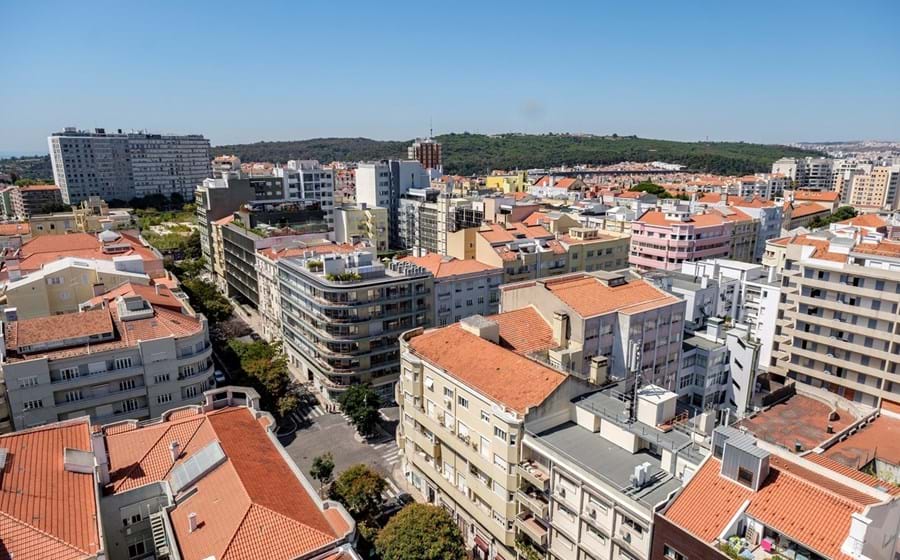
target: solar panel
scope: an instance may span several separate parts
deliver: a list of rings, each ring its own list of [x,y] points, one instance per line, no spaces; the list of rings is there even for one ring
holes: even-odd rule
[[[214,441],[203,448],[179,465],[174,468],[169,478],[169,482],[172,489],[173,493],[177,493],[190,486],[225,460],[226,457],[218,441]]]

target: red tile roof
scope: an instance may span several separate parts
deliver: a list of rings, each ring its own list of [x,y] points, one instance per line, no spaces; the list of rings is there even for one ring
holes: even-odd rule
[[[0,559],[31,560],[57,559],[62,560],[78,560],[92,557],[102,548],[98,528],[98,515],[93,474],[76,473],[64,470],[64,452],[66,448],[91,451],[90,424],[83,419],[41,427],[0,436],[0,446],[8,450],[7,463],[0,478]]]
[[[179,494],[179,502],[169,515],[183,559],[192,560],[213,557],[222,560],[252,558],[293,558],[303,556],[335,544],[349,528],[344,522],[327,517],[314,497],[310,495],[252,412],[245,407],[230,407],[212,412],[189,415],[142,427],[105,431],[112,480],[107,492],[119,492],[168,478],[173,466],[169,449],[171,441],[180,442],[182,451],[176,464],[180,464],[211,442],[218,441],[227,457],[225,461]],[[196,513],[200,527],[191,533],[188,526],[189,513]],[[197,492],[186,497],[194,487]]]
[[[463,260],[445,256],[435,253],[429,253],[420,257],[406,257],[399,260],[403,261],[413,263],[430,271],[435,278],[450,278],[448,277],[484,272],[502,272],[501,268],[492,266],[473,259],[469,259]]]
[[[561,373],[466,331],[458,323],[444,328],[431,330],[410,340],[409,344],[416,354],[445,371],[450,375],[495,401],[523,414],[532,407],[540,404],[564,382],[566,376]]]
[[[828,557],[845,560],[850,558],[839,550],[849,533],[852,514],[862,511],[866,505],[878,500],[780,457],[770,456],[770,473],[757,493],[737,482],[720,475],[721,462],[716,458],[709,458],[676,498],[664,516],[702,541],[710,543],[720,535],[745,501],[749,501],[746,514],[794,540]]]
[[[679,303],[680,299],[661,290],[643,280],[633,280],[616,287],[607,286],[595,276],[583,273],[577,273],[543,281],[546,288],[567,305],[585,318],[615,312],[631,314],[654,308]]]

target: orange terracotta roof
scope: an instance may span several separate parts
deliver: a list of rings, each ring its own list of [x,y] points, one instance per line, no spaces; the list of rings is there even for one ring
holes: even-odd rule
[[[546,288],[572,309],[584,317],[590,317],[615,312],[631,314],[654,308],[679,303],[680,299],[661,290],[643,280],[633,280],[619,286],[611,287],[605,285],[594,275],[579,273],[543,281]]]
[[[82,419],[40,427],[0,436],[0,447],[8,449],[7,464],[0,479],[0,558],[20,560],[43,560],[49,558],[64,560],[78,560],[93,557],[101,548],[98,526],[98,514],[93,475],[67,471],[64,467],[64,449],[68,448],[91,452],[90,424]]]
[[[109,456],[112,482],[106,491],[116,493],[166,479],[173,468],[213,441],[218,441],[226,456],[226,460],[177,496],[180,501],[170,514],[171,524],[183,558],[191,560],[213,557],[223,560],[250,558],[293,558],[303,556],[335,544],[349,528],[345,523],[332,522],[306,490],[250,410],[243,407],[230,407],[207,413],[201,413],[129,430],[105,433]],[[178,461],[173,464],[169,450],[171,441],[179,441],[182,451]],[[188,526],[189,513],[196,513],[200,527],[191,533]],[[197,492],[185,498],[194,487]]]
[[[12,223],[0,224],[0,236],[27,235],[31,233],[30,224],[26,222],[24,223]]]
[[[58,191],[59,187],[53,184],[43,184],[41,185],[30,185],[19,187],[19,190],[23,192],[44,191]]]
[[[492,266],[473,259],[469,259],[463,260],[434,253],[429,253],[420,257],[406,257],[398,260],[412,263],[422,267],[430,271],[435,278],[450,278],[448,277],[485,272],[502,272],[501,268]]]
[[[854,226],[879,229],[887,227],[887,222],[882,218],[875,214],[862,214],[852,218],[838,222],[840,224],[844,224]]]
[[[712,213],[694,214],[686,221],[672,220],[668,220],[664,212],[653,210],[645,212],[637,221],[639,223],[661,226],[670,226],[680,224],[686,224],[701,227],[716,226],[721,225],[726,222],[721,215],[717,213]]]
[[[540,404],[556,390],[565,380],[565,375],[466,331],[458,323],[450,326],[428,331],[410,340],[410,347],[420,356],[462,382],[492,399],[522,414],[532,407]]]
[[[555,347],[551,329],[549,325],[535,308],[529,306],[521,309],[498,314],[486,317],[499,325],[500,344],[520,354],[526,354]]]
[[[516,222],[505,226],[500,224],[487,224],[478,232],[485,240],[492,244],[508,243],[508,242],[523,238],[532,239],[544,239],[553,237],[553,234],[541,225],[527,225],[520,222]]]
[[[121,256],[140,255],[145,262],[161,262],[160,258],[150,249],[146,247],[135,237],[123,232],[118,232],[121,236],[115,244],[125,244],[130,245],[130,249],[124,252],[112,253],[104,253],[102,244],[96,235],[85,233],[70,233],[63,235],[47,235],[34,238],[22,245],[19,253],[21,271],[26,272],[40,269],[45,264],[67,257],[108,260]]]
[[[702,541],[710,543],[718,537],[745,501],[749,501],[746,514],[807,547],[828,557],[845,560],[850,558],[839,550],[849,533],[852,514],[859,512],[875,500],[828,478],[775,456],[771,456],[769,476],[757,492],[720,475],[720,460],[713,458],[708,459],[670,506],[664,516]],[[862,504],[853,498],[864,499]]]
[[[837,202],[840,197],[839,193],[832,191],[808,191],[798,190],[794,192],[794,199],[798,201],[814,201]]]
[[[867,424],[845,439],[828,448],[823,454],[827,457],[854,469],[861,469],[876,457],[881,460],[896,465],[900,465],[900,420],[884,414]]]
[[[825,213],[829,212],[828,208],[817,203],[813,202],[805,202],[798,204],[794,204],[791,213],[792,219],[800,217],[804,217],[821,213]]]
[[[110,313],[107,309],[98,309],[80,312],[26,319],[6,323],[7,348],[14,349],[49,342],[109,333],[113,331],[113,325]]]

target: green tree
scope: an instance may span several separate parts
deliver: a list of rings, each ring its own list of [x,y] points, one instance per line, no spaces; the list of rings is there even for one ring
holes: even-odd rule
[[[310,471],[312,478],[318,481],[320,485],[320,494],[322,488],[333,480],[333,473],[335,466],[332,453],[327,452],[321,455],[317,456],[313,460]]]
[[[377,552],[383,560],[405,560],[413,558],[423,560],[457,560],[465,558],[465,547],[461,533],[451,517],[444,509],[437,506],[422,504],[410,504],[394,516],[380,532],[375,542]]]
[[[333,498],[341,502],[358,521],[374,519],[378,514],[382,501],[382,496],[387,486],[385,479],[378,473],[368,466],[363,464],[357,464],[342,472],[335,481],[331,489]]]
[[[351,422],[360,434],[367,437],[374,434],[378,423],[380,400],[378,396],[370,386],[365,384],[358,384],[352,386],[343,393],[337,399],[342,411],[349,417]]]

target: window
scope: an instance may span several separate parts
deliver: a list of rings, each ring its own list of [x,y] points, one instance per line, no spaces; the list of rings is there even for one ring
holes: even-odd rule
[[[30,410],[39,409],[43,407],[43,402],[39,399],[37,400],[32,400],[23,402],[23,410]]]
[[[468,409],[469,403],[468,399],[462,396],[458,396],[457,399],[458,406]]]
[[[38,381],[37,376],[30,376],[24,377],[19,379],[19,388],[32,387],[38,385]]]
[[[507,432],[502,429],[499,427],[495,426],[494,429],[494,437],[495,437],[504,441],[507,441]]]
[[[490,416],[486,411],[482,410],[480,413],[481,420],[485,422],[490,422]]]
[[[663,550],[664,554],[664,558],[671,560],[687,560],[687,557],[668,545],[664,545],[664,549]]]
[[[747,486],[753,486],[753,473],[748,469],[742,467],[738,467],[738,481],[743,484]]]

